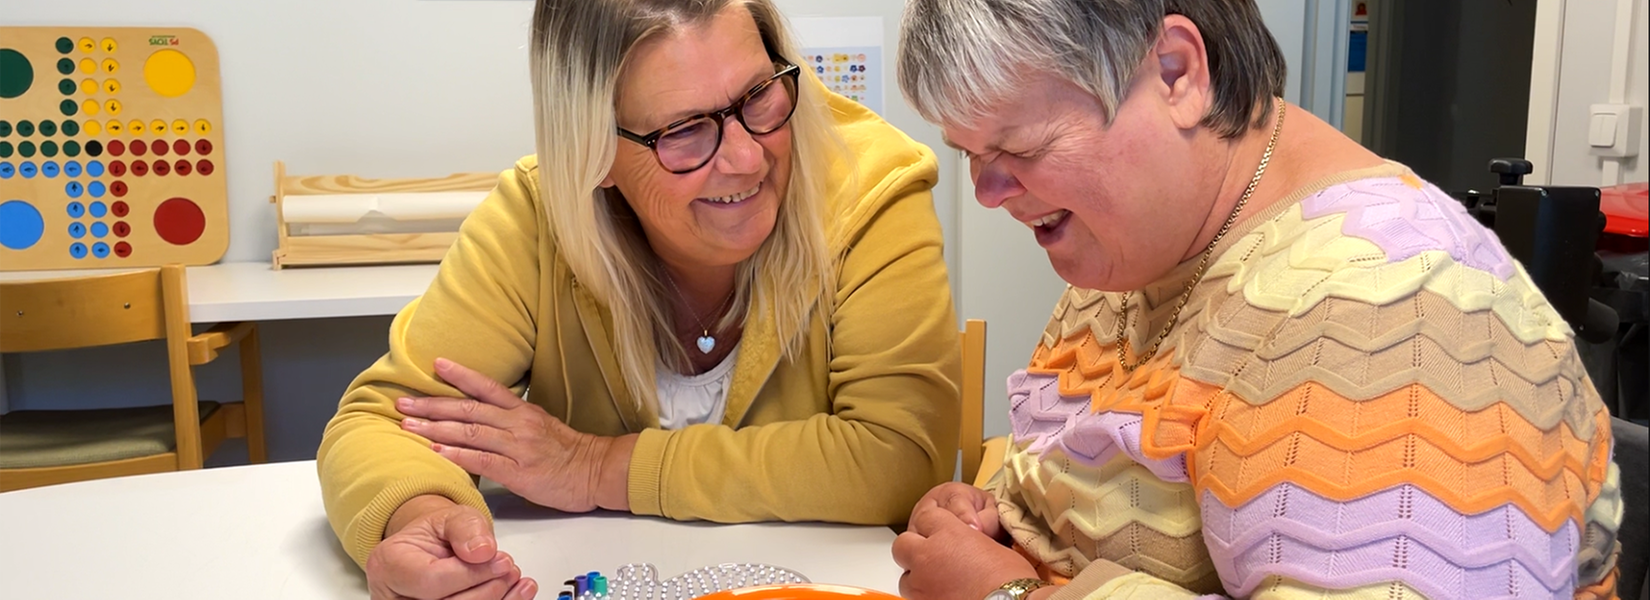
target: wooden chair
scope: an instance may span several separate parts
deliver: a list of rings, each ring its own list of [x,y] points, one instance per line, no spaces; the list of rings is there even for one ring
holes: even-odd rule
[[[0,283],[0,352],[34,352],[164,340],[169,365],[172,401],[170,406],[93,410],[14,411],[0,417],[0,492],[98,478],[202,468],[203,462],[226,438],[246,438],[251,462],[266,462],[262,407],[262,376],[255,323],[223,323],[192,336],[183,266],[173,265],[155,269],[108,275]],[[215,360],[223,348],[238,342],[243,396],[238,403],[198,402],[192,368]]]
[[[962,376],[962,421],[959,443],[961,450],[961,474],[963,479],[981,487],[1000,469],[1008,441],[1006,436],[986,439],[983,434],[987,326],[985,320],[971,319],[966,321],[961,340],[963,369]]]

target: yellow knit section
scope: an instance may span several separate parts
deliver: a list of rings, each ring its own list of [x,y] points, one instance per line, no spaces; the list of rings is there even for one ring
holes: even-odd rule
[[[1085,596],[1085,600],[1195,600],[1197,595],[1171,583],[1140,573],[1130,573],[1113,579]]]
[[[1291,579],[1274,576],[1266,579],[1250,597],[1250,600],[1426,600],[1425,596],[1401,582],[1380,583],[1346,590],[1333,590],[1307,585]]]

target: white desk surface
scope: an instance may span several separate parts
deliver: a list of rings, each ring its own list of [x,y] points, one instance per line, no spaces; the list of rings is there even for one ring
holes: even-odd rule
[[[325,521],[313,460],[94,481],[0,493],[0,598],[195,600],[219,598],[316,600],[368,598],[364,576],[342,550]],[[662,580],[707,565],[750,562],[792,568],[816,582],[842,584],[896,593],[900,572],[889,552],[895,535],[887,528],[807,524],[721,525],[677,522],[615,514],[566,515],[527,504],[512,496],[492,496],[500,545],[542,586],[538,597],[553,599],[563,580],[594,569],[610,575],[626,563],[648,562],[657,566]]]
[[[187,268],[191,322],[202,323],[392,315],[425,291],[434,278],[438,268],[435,264],[353,267],[306,267],[275,270],[267,262],[230,262]],[[119,270],[0,272],[0,281],[30,280],[111,273]]]

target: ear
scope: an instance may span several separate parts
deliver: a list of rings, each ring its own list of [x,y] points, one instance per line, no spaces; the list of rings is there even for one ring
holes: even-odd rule
[[[613,188],[616,184],[611,175],[611,169],[608,175],[603,178],[598,187],[603,188]]]
[[[1148,68],[1154,68],[1164,85],[1161,89],[1172,121],[1183,130],[1199,126],[1212,104],[1207,52],[1201,32],[1191,20],[1181,15],[1169,15],[1164,18],[1162,33],[1148,56]]]

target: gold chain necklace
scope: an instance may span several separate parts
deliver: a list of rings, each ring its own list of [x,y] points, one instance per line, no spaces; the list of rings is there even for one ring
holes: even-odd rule
[[[1128,304],[1133,292],[1124,292],[1120,304],[1116,332],[1116,348],[1118,364],[1126,373],[1130,373],[1153,358],[1174,327],[1182,311],[1189,301],[1190,294],[1205,274],[1213,251],[1234,224],[1265,173],[1280,133],[1287,104],[1279,100],[1275,126],[1257,169],[1243,194],[1222,226],[1203,252],[1196,270],[1187,283],[1166,325],[1149,347],[1132,366],[1127,363],[1128,341],[1126,336],[1129,320]],[[1145,312],[1144,306],[1140,312]]]
[[[667,269],[661,267],[660,271],[664,274],[667,281],[671,287],[682,300],[690,313],[701,328],[702,334],[696,339],[696,346],[701,353],[707,355],[713,351],[717,341],[715,337],[710,334],[708,328],[682,293]],[[713,313],[714,318],[719,318],[733,297],[737,287],[736,285],[734,290],[730,290],[729,294]]]

